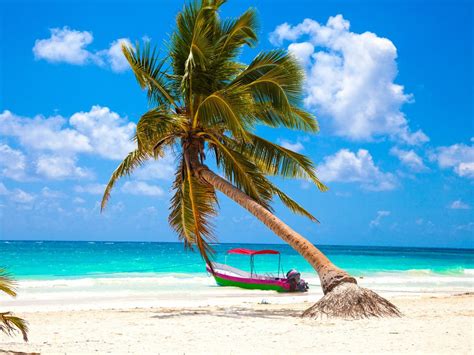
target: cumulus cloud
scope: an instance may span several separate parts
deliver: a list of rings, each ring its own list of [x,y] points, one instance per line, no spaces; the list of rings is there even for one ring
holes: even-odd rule
[[[318,167],[318,176],[322,181],[327,183],[332,182],[355,183],[359,183],[363,189],[373,191],[383,191],[392,190],[397,187],[397,182],[396,178],[393,174],[383,172],[374,162],[370,152],[364,149],[360,149],[355,153],[347,149],[341,149],[336,153],[326,157]]]
[[[17,188],[10,192],[10,200],[11,200],[18,203],[25,204],[33,202],[35,198],[35,196],[29,193]]]
[[[69,121],[70,125],[80,134],[87,137],[88,141],[94,152],[105,158],[112,159],[123,159],[129,152],[135,148],[135,144],[130,140],[133,134],[136,126],[133,122],[127,122],[126,119],[122,118],[116,113],[112,111],[107,107],[102,107],[97,105],[92,107],[90,111],[86,112],[79,112],[72,115]]]
[[[288,140],[283,139],[281,140],[280,141],[280,145],[284,148],[288,149],[295,152],[300,152],[304,150],[304,148],[303,144],[299,141],[293,142],[288,141]]]
[[[467,232],[471,233],[474,232],[474,222],[468,222],[470,223],[459,225],[458,224],[455,228],[455,231]]]
[[[277,27],[270,37],[270,41],[275,45],[280,45],[285,41],[293,42],[287,48],[305,65],[307,75],[305,104],[329,119],[332,122],[335,134],[359,141],[369,141],[379,137],[388,136],[393,140],[412,145],[429,141],[428,137],[420,130],[413,132],[409,129],[408,121],[401,109],[402,105],[411,101],[411,95],[404,92],[404,86],[394,83],[398,70],[396,61],[397,55],[396,47],[389,39],[380,37],[371,32],[357,33],[350,31],[350,23],[340,15],[329,18],[325,25],[311,19],[306,19],[301,23],[294,26],[285,23]]]
[[[74,113],[69,119],[58,115],[47,117],[39,115],[32,118],[18,116],[7,110],[0,114],[0,132],[3,136],[16,138],[20,144],[33,156],[29,161],[34,161],[34,169],[37,174],[43,177],[52,179],[83,178],[91,177],[91,172],[84,168],[77,166],[77,155],[82,154],[89,154],[108,159],[117,160],[124,158],[135,146],[131,139],[135,130],[136,125],[107,108],[96,105],[92,107],[90,111]],[[0,148],[0,171],[3,176],[18,180],[23,179],[26,166],[26,159],[24,153],[2,144]]]
[[[111,43],[110,48],[101,51],[97,53],[98,56],[104,59],[105,62],[107,62],[111,69],[115,72],[122,72],[128,70],[129,66],[128,62],[122,52],[122,45],[124,44],[131,47],[131,41],[127,38],[121,38]]]
[[[390,151],[390,154],[396,156],[400,160],[403,165],[405,165],[415,172],[419,172],[427,170],[427,167],[424,165],[423,160],[414,150],[404,150],[397,147],[393,147]]]
[[[173,155],[169,152],[167,152],[164,157],[163,157],[158,160],[154,160],[150,161],[135,171],[133,175],[139,180],[156,180],[156,179],[169,181],[173,179],[175,172],[174,163],[174,159]]]
[[[33,48],[34,57],[38,60],[45,60],[49,62],[57,63],[61,62],[76,65],[94,64],[105,67],[106,66],[116,72],[122,72],[128,69],[128,65],[121,51],[121,43],[132,44],[128,38],[123,38],[113,41],[108,49],[104,49],[96,51],[92,51],[87,48],[94,40],[92,32],[74,30],[66,26],[62,28],[54,28],[50,29],[50,37],[46,39],[37,39]]]
[[[92,184],[80,185],[74,186],[74,190],[79,193],[85,193],[95,195],[101,195],[103,194],[106,187],[106,184],[93,183]]]
[[[18,116],[7,110],[0,114],[0,134],[17,138],[22,146],[35,150],[54,151],[60,151],[64,153],[89,152],[93,150],[88,137],[71,128],[64,127],[68,121],[63,117],[58,115],[49,117],[38,115],[32,118]]]
[[[382,210],[381,211],[377,211],[377,213],[376,217],[372,220],[370,221],[369,226],[371,227],[375,227],[379,226],[383,218],[388,216],[392,213],[390,211],[386,211]]]
[[[165,192],[158,186],[149,184],[145,182],[141,181],[127,181],[122,187],[121,191],[125,193],[136,195],[155,196],[162,196]]]
[[[26,171],[26,160],[25,156],[21,151],[14,149],[9,146],[5,144],[0,144],[0,176],[6,177],[15,180],[25,180],[26,178],[25,169]]]
[[[71,64],[82,65],[91,60],[92,53],[87,50],[86,47],[93,42],[93,37],[92,32],[72,30],[67,27],[50,29],[50,38],[46,39],[36,40],[33,48],[33,52],[36,59],[43,59],[52,62],[65,62]]]
[[[470,206],[466,203],[460,200],[454,200],[449,206],[450,209],[470,209]]]
[[[92,173],[89,170],[76,166],[76,159],[71,157],[66,156],[54,155],[43,155],[38,158],[36,165],[36,172],[40,175],[49,179],[60,180],[70,178],[88,178],[92,177]]]
[[[82,204],[86,202],[83,198],[79,197],[75,197],[73,200],[73,203],[78,204]]]
[[[108,108],[96,105],[89,110],[75,113],[68,119],[59,115],[47,117],[40,115],[32,117],[23,117],[6,110],[0,113],[0,134],[7,138],[16,138],[22,150],[16,150],[5,144],[0,144],[0,175],[15,180],[25,180],[27,176],[34,177],[34,172],[40,177],[50,179],[89,178],[93,176],[91,171],[77,165],[79,155],[86,154],[113,160],[119,160],[125,157],[136,145],[130,140],[134,133],[136,125]]]
[[[64,197],[64,194],[60,191],[53,190],[46,186],[42,188],[41,192],[41,196],[48,199],[55,199]]]
[[[430,154],[430,159],[437,162],[440,168],[447,169],[452,169],[459,176],[474,179],[474,146],[470,146],[462,143],[458,144],[454,144],[450,146],[444,146],[436,148],[435,151]]]

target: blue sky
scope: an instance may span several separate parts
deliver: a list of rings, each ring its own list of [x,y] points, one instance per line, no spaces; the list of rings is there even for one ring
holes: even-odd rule
[[[280,185],[318,217],[322,224],[314,224],[275,205],[278,216],[316,244],[327,244],[473,247],[474,222],[473,73],[473,9],[470,1],[296,1],[292,3],[275,1],[233,1],[224,6],[222,16],[236,16],[251,6],[257,8],[260,20],[259,46],[244,51],[240,60],[247,62],[260,51],[279,47],[288,48],[300,59],[307,72],[305,106],[320,119],[321,132],[315,136],[282,129],[259,128],[258,132],[266,137],[310,156],[317,164],[319,174],[331,189],[323,194],[303,181],[281,181]],[[145,167],[134,176],[117,186],[107,212],[101,215],[97,206],[103,186],[122,156],[133,147],[129,139],[138,117],[147,110],[147,102],[118,50],[121,42],[148,38],[160,47],[172,32],[176,14],[183,5],[180,1],[145,2],[141,1],[50,2],[0,1],[1,31],[0,142],[0,239],[176,241],[176,237],[167,225],[170,182],[174,161],[172,157]],[[222,241],[271,243],[280,241],[232,201],[220,196],[220,214],[216,221],[216,233]]]

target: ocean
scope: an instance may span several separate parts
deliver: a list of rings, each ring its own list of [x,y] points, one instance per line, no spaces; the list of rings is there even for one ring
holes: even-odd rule
[[[0,266],[6,268],[19,282],[19,298],[13,301],[1,296],[2,304],[17,306],[26,305],[35,307],[54,304],[56,309],[57,303],[93,305],[100,300],[116,306],[118,301],[127,301],[127,305],[154,306],[159,299],[164,304],[174,305],[179,297],[181,301],[218,299],[230,295],[235,297],[268,295],[268,291],[253,291],[230,288],[217,287],[213,279],[206,273],[204,263],[198,253],[185,250],[182,243],[135,242],[4,241],[0,241]],[[359,284],[383,293],[413,294],[470,292],[474,290],[474,249],[453,249],[341,246],[320,246],[321,250],[337,265],[358,278]],[[249,270],[249,257],[244,255],[225,255],[230,248],[273,249],[280,251],[282,271],[296,268],[310,284],[310,296],[321,292],[318,277],[308,263],[287,245],[251,244],[215,244],[215,260],[245,270]],[[272,273],[276,275],[278,271],[278,255],[257,255],[255,259],[255,268],[258,273]]]
[[[7,268],[18,279],[54,280],[59,278],[112,277],[118,275],[130,275],[191,274],[200,275],[205,274],[205,267],[199,253],[185,250],[182,243],[138,242],[21,241],[0,241],[0,265]],[[365,276],[380,273],[416,273],[460,276],[468,274],[474,269],[474,249],[451,249],[345,246],[320,246],[320,248],[335,264],[356,276]],[[313,268],[289,246],[280,244],[219,244],[214,246],[217,262],[225,262],[242,269],[249,269],[249,257],[239,255],[226,255],[226,251],[232,248],[271,249],[280,251],[282,267],[286,271],[294,267],[304,273],[310,273]],[[272,255],[255,256],[255,267],[258,272],[276,272],[278,268],[278,256]]]

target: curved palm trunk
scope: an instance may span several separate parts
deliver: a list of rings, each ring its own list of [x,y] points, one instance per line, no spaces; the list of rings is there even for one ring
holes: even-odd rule
[[[197,175],[202,179],[249,211],[308,261],[318,273],[323,291],[325,296],[302,315],[316,317],[321,315],[351,317],[356,318],[372,316],[395,315],[400,315],[398,309],[388,301],[369,290],[358,287],[356,279],[343,270],[337,267],[315,246],[273,214],[226,180],[209,170],[206,166],[200,165],[195,167]]]

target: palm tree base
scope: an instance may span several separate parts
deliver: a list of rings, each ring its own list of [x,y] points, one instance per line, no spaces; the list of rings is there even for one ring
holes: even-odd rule
[[[322,297],[319,301],[304,312],[301,316],[311,318],[321,318],[328,317],[348,319],[357,319],[375,317],[399,317],[402,315],[398,308],[390,302],[376,293],[368,289],[359,287],[357,284],[344,282],[338,285]]]

